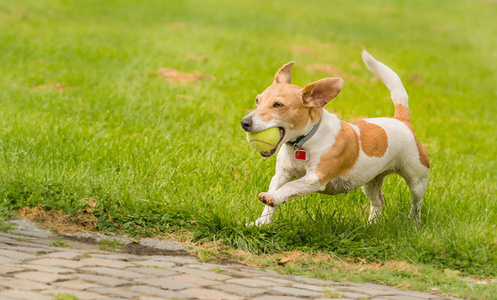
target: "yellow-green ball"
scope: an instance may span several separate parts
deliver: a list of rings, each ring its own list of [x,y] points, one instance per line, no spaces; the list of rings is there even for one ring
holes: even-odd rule
[[[264,152],[269,151],[276,147],[280,139],[280,131],[278,127],[273,127],[266,130],[258,132],[247,132],[247,140],[256,150],[260,152]]]

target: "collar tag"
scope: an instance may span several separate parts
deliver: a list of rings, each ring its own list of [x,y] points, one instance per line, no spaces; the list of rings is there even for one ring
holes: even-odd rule
[[[296,149],[295,152],[295,156],[294,156],[296,160],[304,161],[308,161],[309,159],[309,154],[306,150],[300,149]]]

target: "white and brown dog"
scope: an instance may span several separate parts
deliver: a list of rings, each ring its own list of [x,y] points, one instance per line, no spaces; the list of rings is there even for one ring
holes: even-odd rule
[[[260,153],[265,157],[273,156],[281,146],[277,157],[276,170],[268,191],[259,194],[259,200],[266,205],[261,217],[256,220],[255,225],[268,224],[278,206],[285,203],[291,198],[317,192],[331,195],[348,192],[360,187],[370,201],[370,222],[379,216],[384,200],[381,189],[385,176],[392,173],[400,174],[409,186],[412,197],[412,204],[409,217],[419,223],[421,215],[422,199],[428,182],[429,172],[429,159],[423,146],[416,138],[410,122],[410,112],[408,106],[408,96],[398,75],[388,67],[375,59],[364,50],[362,56],[367,67],[382,80],[390,91],[395,107],[394,117],[373,118],[361,120],[352,124],[339,120],[337,116],[325,110],[324,106],[340,93],[344,82],[341,78],[327,78],[319,80],[302,88],[291,84],[293,62],[284,65],[276,74],[272,85],[266,88],[264,92],[256,97],[256,110],[247,115],[240,123],[246,132],[257,132],[273,127],[279,127],[281,135],[280,141],[274,149]]]

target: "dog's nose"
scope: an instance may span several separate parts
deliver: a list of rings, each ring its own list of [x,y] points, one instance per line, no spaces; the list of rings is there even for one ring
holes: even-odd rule
[[[248,131],[252,125],[252,119],[249,117],[245,117],[247,118],[242,119],[241,124],[242,128],[246,131]]]

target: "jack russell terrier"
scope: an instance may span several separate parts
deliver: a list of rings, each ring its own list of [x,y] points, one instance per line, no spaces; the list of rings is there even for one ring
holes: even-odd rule
[[[281,137],[274,149],[260,153],[265,157],[270,157],[278,151],[275,174],[270,183],[268,192],[261,192],[257,198],[266,205],[262,214],[254,223],[259,226],[270,223],[277,207],[292,198],[316,192],[332,195],[348,192],[360,187],[370,202],[369,222],[373,221],[380,215],[384,199],[381,189],[384,179],[388,174],[396,173],[403,177],[410,189],[412,200],[409,218],[420,223],[423,194],[427,186],[430,169],[429,159],[426,150],[416,138],[410,119],[407,93],[398,75],[388,67],[375,59],[363,49],[362,58],[368,69],[382,80],[389,90],[395,107],[394,117],[369,118],[352,123],[341,121],[336,115],[326,111],[323,107],[339,94],[345,81],[340,78],[324,78],[302,88],[291,84],[293,62],[286,64],[276,73],[273,83],[262,93],[256,97],[256,109],[245,117],[240,123],[245,132],[258,132],[273,127],[279,127]]]

